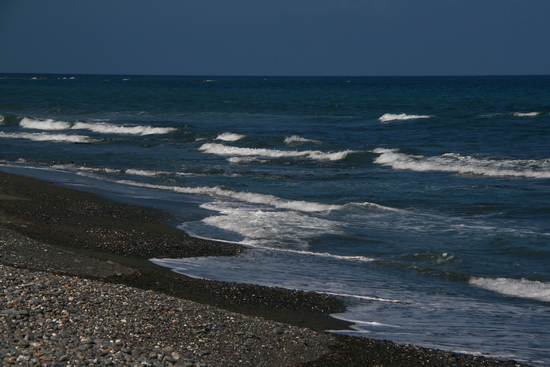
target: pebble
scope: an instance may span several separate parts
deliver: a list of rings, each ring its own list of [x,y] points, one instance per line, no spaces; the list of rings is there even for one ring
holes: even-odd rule
[[[0,265],[0,288],[4,289],[0,296],[0,328],[4,331],[0,344],[0,365],[80,366],[85,365],[144,366],[288,366],[314,360],[329,352],[328,347],[335,342],[333,336],[304,328],[295,327],[226,311],[151,291],[145,291],[126,286],[79,278]],[[308,340],[306,344],[295,340]]]

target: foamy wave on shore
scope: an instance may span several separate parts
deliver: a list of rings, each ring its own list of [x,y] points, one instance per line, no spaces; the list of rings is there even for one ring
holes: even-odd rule
[[[116,125],[102,122],[98,123],[77,122],[73,123],[61,121],[57,121],[52,119],[41,120],[24,117],[19,124],[22,128],[40,130],[88,130],[96,133],[105,134],[136,135],[145,136],[143,135],[166,134],[176,131],[176,128],[166,127],[139,126],[134,126]]]
[[[495,278],[471,277],[469,283],[478,287],[505,295],[537,300],[541,301],[550,302],[550,283],[521,279]]]
[[[199,150],[206,153],[224,156],[244,156],[270,158],[303,158],[322,161],[336,161],[344,159],[350,154],[357,151],[348,150],[339,152],[328,153],[320,151],[314,151],[310,150],[306,151],[288,151],[268,149],[234,147],[221,144],[207,143],[201,146]]]
[[[321,233],[338,233],[339,223],[331,220],[315,217],[306,212],[294,210],[274,210],[268,206],[248,205],[231,201],[216,201],[201,205],[202,208],[218,212],[220,215],[211,215],[201,221],[206,225],[226,231],[239,234],[243,238],[241,243],[249,245],[262,247],[266,243],[270,244],[269,247],[289,246],[294,249],[303,249],[309,246],[306,239]],[[278,238],[275,244],[273,238]]]
[[[412,120],[415,119],[427,119],[433,117],[429,115],[411,115],[403,113],[399,114],[395,114],[387,113],[379,117],[379,121],[384,123],[394,121]]]
[[[454,173],[501,177],[550,178],[550,159],[531,160],[490,159],[479,158],[452,153],[448,153],[438,156],[432,157],[428,157],[420,155],[410,155],[401,153],[396,149],[390,149],[378,148],[372,151],[381,155],[374,159],[374,163],[401,170],[409,170],[422,172],[429,171],[451,172]]]
[[[227,198],[249,203],[267,205],[281,209],[289,209],[304,212],[316,212],[336,210],[343,207],[340,205],[333,205],[297,200],[289,200],[272,195],[247,192],[235,191],[217,186],[213,187],[206,186],[196,187],[172,186],[167,185],[151,184],[137,182],[125,180],[120,180],[116,183],[122,184],[169,191],[185,194],[207,195],[207,196]]]

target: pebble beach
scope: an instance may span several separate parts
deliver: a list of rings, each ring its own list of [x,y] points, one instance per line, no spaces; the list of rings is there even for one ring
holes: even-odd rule
[[[329,333],[324,330],[345,330],[351,325],[330,317],[331,313],[343,312],[346,306],[339,298],[315,293],[182,277],[149,262],[150,257],[231,256],[245,250],[240,246],[197,239],[169,225],[170,216],[154,209],[113,202],[89,193],[63,188],[46,182],[12,174],[0,173],[0,283],[1,293],[0,326],[3,336],[0,342],[0,364],[23,366],[77,366],[100,365],[129,366],[522,366],[514,361],[500,361],[480,356],[467,355]]]

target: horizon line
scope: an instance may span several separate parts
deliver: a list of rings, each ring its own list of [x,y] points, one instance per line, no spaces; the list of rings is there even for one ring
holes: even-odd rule
[[[422,74],[368,75],[298,75],[300,74],[292,75],[275,74],[277,75],[261,74],[159,74],[151,73],[153,74],[130,73],[126,74],[120,73],[81,73],[39,72],[4,72],[0,71],[0,75],[47,75],[82,76],[123,76],[146,77],[234,77],[269,78],[305,78],[309,77],[314,78],[367,78],[384,77],[388,78],[395,77],[402,77],[406,78],[413,77],[492,77],[545,76],[550,76],[550,74]]]

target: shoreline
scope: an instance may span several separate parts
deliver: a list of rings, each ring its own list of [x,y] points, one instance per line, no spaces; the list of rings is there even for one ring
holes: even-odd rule
[[[315,293],[237,283],[213,281],[191,278],[176,274],[169,269],[151,263],[148,258],[159,257],[232,256],[246,250],[241,246],[195,238],[167,224],[171,216],[155,209],[110,201],[97,195],[66,188],[24,176],[0,172],[0,244],[2,248],[1,264],[15,268],[46,272],[55,276],[66,275],[110,285],[129,286],[137,292],[152,292],[215,307],[219,309],[262,319],[266,322],[279,322],[293,326],[293,332],[300,333],[307,329],[313,336],[307,337],[314,349],[303,345],[288,356],[294,365],[313,366],[356,366],[377,364],[387,366],[408,365],[428,365],[513,366],[520,365],[512,361],[502,361],[411,346],[403,346],[388,342],[326,333],[322,330],[348,330],[351,324],[334,318],[330,314],[345,311],[345,305],[336,297]],[[264,355],[250,365],[271,365]],[[299,350],[316,349],[305,361]],[[211,353],[203,359],[216,366]]]

